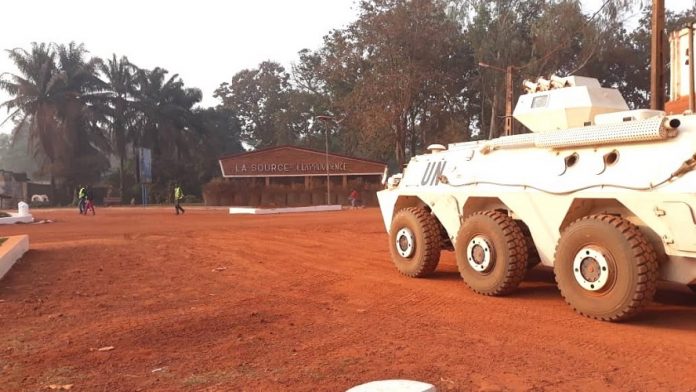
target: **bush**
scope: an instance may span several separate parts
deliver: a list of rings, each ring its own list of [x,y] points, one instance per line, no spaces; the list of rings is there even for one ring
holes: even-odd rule
[[[185,195],[183,199],[183,202],[186,203],[200,203],[201,201],[197,196],[193,195]]]

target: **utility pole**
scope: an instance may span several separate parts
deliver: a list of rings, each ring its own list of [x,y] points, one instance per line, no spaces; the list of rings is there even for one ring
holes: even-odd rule
[[[325,134],[325,160],[326,170],[327,192],[327,205],[331,205],[330,188],[330,183],[329,160],[329,146],[328,139],[329,127],[326,127]]]
[[[689,75],[689,109],[692,113],[696,113],[696,92],[695,77],[696,79],[695,66],[694,61],[696,60],[696,56],[694,54],[694,29],[693,24],[690,24],[688,28],[688,52],[689,56],[687,61],[689,65],[688,69]]]
[[[504,132],[505,136],[509,136],[513,135],[512,107],[513,93],[512,66],[506,66],[506,104],[505,121],[505,125]]]
[[[513,69],[516,67],[508,66],[505,69],[482,62],[477,63],[480,67],[493,69],[505,73],[506,77],[506,105],[504,129],[504,135],[507,136],[513,135],[513,121],[512,117],[513,93]],[[494,107],[496,104],[496,98],[494,94],[493,105]],[[492,139],[492,134],[488,137]],[[492,123],[493,125],[493,117],[492,119]]]
[[[328,138],[329,126],[327,126],[325,130],[325,153],[326,175],[327,197],[327,205],[331,205],[330,188],[330,183],[329,160],[329,145]],[[338,120],[333,116],[329,115],[320,115],[313,117],[317,120],[327,122],[331,122],[335,126],[339,126],[340,124],[345,118]]]
[[[665,97],[664,88],[664,66],[663,55],[665,19],[665,11],[664,0],[652,0],[652,15],[651,59],[651,109],[656,110],[664,110]]]

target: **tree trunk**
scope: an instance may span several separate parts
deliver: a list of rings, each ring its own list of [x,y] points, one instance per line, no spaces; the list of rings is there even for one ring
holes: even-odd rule
[[[122,153],[120,159],[120,193],[121,203],[126,203],[125,196],[126,198],[125,191],[125,157]]]
[[[411,149],[410,147],[411,156],[415,156],[418,144],[418,136],[416,135],[416,131],[417,130],[413,129],[410,133],[411,140],[410,138]]]
[[[140,165],[139,158],[137,148],[134,143],[133,148],[133,154],[135,163],[134,168],[134,177],[136,180],[136,184],[140,184],[140,173],[139,168],[140,170],[139,163]]]
[[[489,134],[488,138],[489,140],[495,138],[497,135],[497,123],[496,119],[497,97],[497,93],[494,89],[493,99],[491,107],[491,114]]]
[[[397,120],[398,122],[396,125],[396,154],[397,160],[399,167],[403,167],[405,160],[406,136],[406,132],[407,128],[405,124],[405,117],[403,114],[398,116]]]
[[[396,149],[395,153],[398,167],[402,169],[405,160],[404,157],[404,152],[399,140],[397,140],[396,145]]]
[[[395,154],[398,166],[400,169],[403,165],[405,160],[404,154],[405,156],[405,148],[404,141],[402,138],[398,125],[397,124],[395,143]]]
[[[50,200],[52,204],[53,205],[57,205],[55,197],[56,193],[55,182],[55,180],[53,172],[53,168],[51,167],[49,171],[50,189]]]

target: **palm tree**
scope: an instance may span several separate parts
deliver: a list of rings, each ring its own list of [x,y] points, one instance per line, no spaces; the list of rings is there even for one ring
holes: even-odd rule
[[[7,52],[19,70],[19,74],[3,73],[0,77],[0,87],[14,97],[0,105],[8,110],[9,118],[17,124],[13,132],[13,137],[24,130],[29,133],[30,146],[36,156],[42,152],[47,160],[46,164],[51,180],[53,194],[52,199],[66,200],[62,197],[56,198],[55,190],[57,181],[63,184],[66,191],[77,177],[97,178],[108,165],[108,161],[102,153],[110,148],[99,127],[102,120],[99,114],[99,95],[105,86],[97,76],[96,70],[100,60],[93,58],[86,59],[87,53],[83,45],[72,43],[68,45],[52,45],[32,43],[31,51],[16,48]],[[64,197],[71,192],[63,192]]]
[[[67,190],[82,181],[93,182],[99,179],[102,172],[109,168],[109,162],[106,155],[110,150],[109,141],[104,132],[102,125],[105,121],[104,114],[104,92],[106,85],[98,76],[98,68],[101,63],[100,59],[93,57],[88,57],[88,52],[82,43],[78,45],[72,42],[67,45],[54,45],[56,52],[61,85],[60,98],[57,102],[57,120],[61,127],[61,133],[66,141],[65,156],[60,160],[64,165],[62,174]],[[70,195],[69,191],[66,196]]]
[[[202,96],[200,89],[185,88],[182,80],[175,74],[167,78],[168,71],[159,67],[149,71],[144,69],[137,72],[137,83],[138,87],[135,98],[135,105],[137,109],[136,129],[138,130],[137,143],[142,147],[151,148],[153,153],[153,161],[158,164],[162,170],[182,165],[184,160],[188,157],[195,146],[196,126],[196,117],[193,111],[193,106],[201,100]],[[167,175],[172,175],[162,172],[158,177],[162,186],[168,180]]]
[[[135,111],[134,95],[136,91],[136,74],[139,70],[124,56],[118,59],[114,53],[113,57],[100,65],[100,71],[104,76],[108,85],[107,102],[105,109],[107,125],[111,141],[119,158],[120,170],[119,184],[121,201],[125,202],[126,193],[125,188],[125,166],[127,155],[127,145],[135,141],[134,127]]]
[[[61,88],[59,81],[59,72],[56,65],[56,55],[49,45],[44,43],[38,44],[33,42],[29,51],[19,48],[7,50],[8,56],[15,64],[20,74],[0,73],[0,88],[14,97],[0,104],[0,108],[6,108],[9,115],[5,121],[12,120],[16,124],[13,130],[13,138],[17,137],[20,132],[28,132],[29,146],[35,156],[43,153],[48,161],[50,179],[53,193],[55,186],[55,162],[60,150],[64,148],[56,120],[57,110],[57,103],[59,99]]]

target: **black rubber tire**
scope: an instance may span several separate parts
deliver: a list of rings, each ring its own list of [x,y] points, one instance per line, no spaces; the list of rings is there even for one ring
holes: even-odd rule
[[[481,211],[473,214],[466,219],[458,232],[455,249],[457,263],[460,274],[467,286],[477,293],[484,295],[498,296],[508,294],[515,290],[523,279],[527,269],[527,244],[524,236],[518,224],[505,213],[497,211]],[[491,248],[491,261],[492,265],[488,271],[484,273],[475,270],[468,262],[467,248],[471,240],[478,236],[485,237]]]
[[[523,234],[524,235],[527,248],[527,252],[528,256],[527,269],[529,270],[533,268],[541,262],[541,260],[528,227],[523,221],[519,220],[515,220]]]
[[[427,209],[420,207],[411,207],[400,210],[393,218],[389,234],[389,247],[392,259],[399,272],[407,276],[415,278],[422,278],[434,272],[439,262],[441,250],[441,239],[439,223],[436,219]],[[402,257],[396,250],[397,234],[402,228],[408,228],[414,235],[414,251],[410,257]]]
[[[618,321],[625,320],[639,313],[654,297],[659,266],[656,253],[643,234],[636,226],[621,217],[610,215],[591,215],[577,220],[569,225],[562,233],[556,249],[554,264],[554,271],[558,287],[566,302],[577,312],[587,317],[605,321]],[[598,246],[610,267],[605,289],[601,291],[591,291],[583,288],[576,280],[573,270],[573,261],[577,253],[586,246]]]
[[[531,236],[525,236],[525,241],[527,245],[528,259],[527,266],[527,270],[530,270],[540,264],[541,260],[535,245]]]

